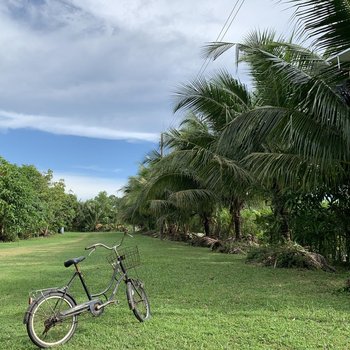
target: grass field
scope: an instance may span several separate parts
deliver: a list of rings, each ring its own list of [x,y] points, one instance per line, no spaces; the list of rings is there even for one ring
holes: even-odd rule
[[[159,240],[143,236],[137,236],[127,242],[139,246],[144,265],[139,272],[140,276],[146,283],[152,310],[152,320],[140,324],[127,307],[124,287],[119,292],[120,305],[107,308],[101,317],[94,318],[89,315],[82,316],[72,340],[60,348],[65,349],[217,349],[350,349],[350,295],[338,292],[348,275],[344,272],[335,274],[311,271],[262,268],[245,264],[244,257],[214,253],[204,248],[196,248],[180,243]],[[110,245],[120,238],[122,234],[110,233],[68,233],[51,237],[13,243],[0,243],[0,282],[1,304],[0,319],[1,323],[0,348],[8,350],[35,349],[28,337],[22,321],[27,305],[28,292],[32,289],[61,286],[67,282],[73,269],[63,267],[64,260],[86,254],[83,247],[99,241]],[[110,269],[103,253],[98,251],[80,264],[87,280],[95,291],[104,287]],[[82,291],[75,284],[73,291],[78,300],[82,300]]]

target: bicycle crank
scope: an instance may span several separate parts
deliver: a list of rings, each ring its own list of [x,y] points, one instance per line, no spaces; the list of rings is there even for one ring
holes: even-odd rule
[[[93,316],[97,317],[101,315],[103,313],[104,309],[104,308],[103,304],[101,300],[96,300],[95,302],[91,303],[90,304],[90,311]]]

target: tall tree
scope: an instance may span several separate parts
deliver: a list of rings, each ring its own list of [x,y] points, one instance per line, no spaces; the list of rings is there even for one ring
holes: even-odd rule
[[[193,158],[192,162],[196,171],[200,173],[204,181],[206,187],[217,194],[223,204],[228,206],[230,211],[236,239],[241,239],[241,211],[247,198],[252,192],[250,185],[250,176],[240,163],[241,155],[238,151],[234,156],[227,157],[227,152],[222,152],[217,147],[217,143],[220,138],[222,132],[227,125],[239,115],[252,107],[252,97],[245,85],[242,84],[225,71],[221,71],[216,75],[208,80],[204,78],[197,79],[181,87],[176,94],[176,102],[175,111],[183,110],[188,111],[192,111],[200,115],[203,123],[207,124],[207,132],[210,136],[206,143],[197,144],[192,153]]]
[[[246,155],[243,162],[253,174],[271,188],[275,211],[280,220],[282,234],[288,239],[289,235],[286,217],[286,208],[281,190],[287,187],[296,188],[314,188],[325,182],[332,185],[346,181],[346,170],[350,155],[349,109],[338,86],[346,81],[348,73],[329,63],[326,58],[300,46],[282,40],[276,41],[272,32],[253,32],[243,44],[235,45],[240,54],[240,60],[247,62],[250,68],[257,103],[255,108],[243,113],[232,121],[225,129],[219,142],[219,148],[235,153],[242,150]],[[233,43],[213,43],[207,48],[209,56],[216,57],[232,47]]]

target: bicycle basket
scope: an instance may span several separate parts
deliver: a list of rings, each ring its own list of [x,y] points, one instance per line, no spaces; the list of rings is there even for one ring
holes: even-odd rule
[[[111,264],[113,268],[117,268],[115,267],[118,266],[118,262],[120,262],[123,266],[125,270],[130,270],[128,269],[134,268],[141,265],[139,252],[137,246],[133,247],[125,247],[118,249],[117,254],[114,252],[110,255],[107,257],[107,261]]]

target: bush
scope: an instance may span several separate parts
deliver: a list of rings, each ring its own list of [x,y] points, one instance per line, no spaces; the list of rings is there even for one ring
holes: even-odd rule
[[[302,268],[316,270],[321,269],[327,271],[335,271],[333,267],[330,266],[322,255],[308,251],[297,243],[290,242],[280,245],[274,245],[254,248],[249,251],[247,257],[247,262],[258,264],[264,266],[271,266],[281,268]]]

